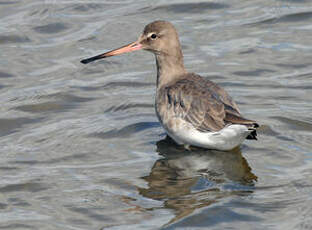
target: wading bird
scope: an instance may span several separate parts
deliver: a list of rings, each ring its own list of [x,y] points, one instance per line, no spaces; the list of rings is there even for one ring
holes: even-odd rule
[[[244,118],[241,114],[236,104],[223,88],[222,88],[215,83],[194,73],[188,73],[184,66],[183,57],[177,31],[171,23],[164,21],[156,21],[147,25],[138,40],[122,47],[81,61],[84,64],[100,59],[124,53],[143,49],[151,52],[156,56],[157,74],[157,84],[155,104],[155,108],[157,116],[161,124],[171,138],[178,144],[183,145],[187,148],[190,146],[196,146],[204,148],[222,150],[230,150],[238,146],[246,139],[257,139],[256,128],[260,126],[254,121]]]

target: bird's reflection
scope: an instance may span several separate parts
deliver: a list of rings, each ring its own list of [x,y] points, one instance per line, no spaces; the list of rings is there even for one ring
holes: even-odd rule
[[[191,214],[196,209],[207,206],[229,196],[238,195],[246,195],[251,193],[253,189],[253,185],[257,178],[251,171],[247,161],[243,156],[239,148],[233,150],[229,152],[199,149],[186,150],[176,145],[168,138],[157,142],[157,150],[164,158],[157,160],[148,176],[142,178],[148,182],[148,188],[138,188],[141,195],[150,198],[164,201],[165,208],[173,209],[176,213],[175,217],[168,224],[172,223]]]

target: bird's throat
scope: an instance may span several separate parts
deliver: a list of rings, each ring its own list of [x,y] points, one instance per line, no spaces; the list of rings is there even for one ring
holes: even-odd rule
[[[155,54],[156,58],[157,72],[157,89],[159,89],[164,86],[176,81],[184,76],[187,72],[184,67],[183,58],[182,54],[173,56],[172,55],[160,54]]]

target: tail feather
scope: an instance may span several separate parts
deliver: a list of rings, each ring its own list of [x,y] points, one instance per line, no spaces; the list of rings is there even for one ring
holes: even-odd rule
[[[256,130],[259,126],[259,125],[256,121],[250,120],[244,118],[233,114],[227,113],[225,119],[223,119],[227,122],[234,124],[241,124],[246,125],[251,132],[250,133],[246,138],[247,139],[253,140],[257,140],[257,134]]]
[[[246,139],[253,140],[257,140],[257,134],[256,130],[253,130],[246,138]]]

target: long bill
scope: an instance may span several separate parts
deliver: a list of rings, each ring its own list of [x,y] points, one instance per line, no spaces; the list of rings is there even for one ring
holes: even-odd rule
[[[129,44],[113,50],[107,52],[96,56],[81,60],[81,63],[86,64],[94,61],[100,59],[112,56],[118,55],[124,53],[131,52],[137,50],[139,50],[143,48],[141,44],[138,42],[134,42]]]

